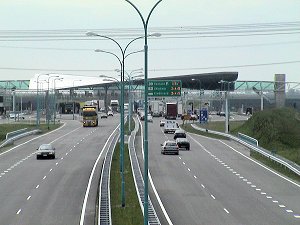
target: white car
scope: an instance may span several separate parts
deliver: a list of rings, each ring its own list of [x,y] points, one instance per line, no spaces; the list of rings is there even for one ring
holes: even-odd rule
[[[179,153],[179,148],[176,142],[174,141],[167,140],[169,141],[165,141],[162,145],[161,143],[161,154],[167,154],[169,153],[178,155]]]
[[[22,113],[10,113],[9,116],[10,119],[25,119],[24,114]]]
[[[108,111],[107,114],[109,116],[113,116],[113,112],[112,111]]]
[[[151,114],[148,114],[147,119],[148,122],[153,122],[153,118]]]

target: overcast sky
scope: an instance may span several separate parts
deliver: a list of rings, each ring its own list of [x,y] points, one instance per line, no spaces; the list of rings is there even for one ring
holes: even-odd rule
[[[238,80],[257,81],[273,81],[275,73],[286,74],[288,82],[300,82],[300,0],[167,0],[163,0],[154,11],[149,22],[149,34],[159,32],[162,36],[158,38],[149,38],[149,77],[167,76],[226,71],[236,71],[240,74]],[[120,52],[115,43],[110,41],[86,36],[86,31],[92,31],[114,38],[123,47],[133,39],[143,35],[142,22],[136,11],[124,0],[1,0],[0,8],[0,80],[31,79],[35,74],[48,73],[81,75],[85,77],[97,77],[101,75],[105,75],[117,77],[115,70],[121,68],[117,58],[110,54],[93,51],[97,49],[111,52],[121,57]],[[144,62],[143,53],[128,55],[125,65],[127,72],[143,67]],[[146,17],[157,0],[131,0]],[[127,53],[143,49],[143,40],[137,40],[128,47]]]

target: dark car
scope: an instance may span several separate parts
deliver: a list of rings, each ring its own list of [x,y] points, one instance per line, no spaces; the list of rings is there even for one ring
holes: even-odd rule
[[[178,129],[180,130],[176,130],[174,134],[174,140],[176,140],[178,138],[186,138],[186,134],[184,130]]]
[[[38,159],[43,158],[50,158],[55,159],[55,148],[50,144],[42,144],[37,150],[36,154],[36,158]]]
[[[177,138],[176,141],[177,146],[178,144],[179,149],[182,149],[183,148],[187,150],[190,150],[190,143],[187,138]]]

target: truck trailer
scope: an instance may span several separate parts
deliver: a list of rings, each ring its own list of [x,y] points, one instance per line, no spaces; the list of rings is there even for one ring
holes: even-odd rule
[[[177,114],[177,103],[166,103],[166,114],[165,119],[172,120],[176,120]]]

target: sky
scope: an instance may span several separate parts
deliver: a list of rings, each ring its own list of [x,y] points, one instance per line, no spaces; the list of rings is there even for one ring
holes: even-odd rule
[[[286,74],[286,82],[300,82],[300,0],[186,0],[182,1],[168,0],[162,0],[154,10],[150,17],[148,27],[148,34],[161,33],[160,37],[148,37],[149,61],[149,77],[171,76],[228,71],[239,72],[238,80],[245,81],[274,81],[274,74]],[[101,80],[98,75],[104,75],[118,78],[118,74],[115,70],[120,68],[120,63],[115,55],[121,58],[121,51],[113,41],[97,37],[90,37],[85,34],[89,31],[112,38],[118,42],[123,49],[132,40],[145,34],[140,16],[130,4],[124,0],[1,0],[0,7],[0,80],[28,80],[39,74],[62,74],[83,83],[88,79],[96,81]],[[142,52],[129,54],[134,52],[143,50],[145,40],[141,38],[131,43],[125,53],[130,55],[125,59],[125,70],[129,73],[134,70],[144,67],[144,56]],[[131,0],[146,19],[151,9],[158,0]],[[106,52],[94,52],[98,49]]]

